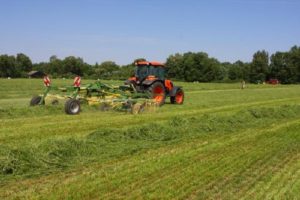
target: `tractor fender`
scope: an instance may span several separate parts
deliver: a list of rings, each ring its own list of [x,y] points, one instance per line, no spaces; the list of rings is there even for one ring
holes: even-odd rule
[[[130,85],[130,82],[132,81],[126,80],[124,81],[124,85]]]
[[[124,85],[128,85],[135,84],[135,81],[131,80],[126,80],[125,82],[124,80]]]
[[[134,76],[130,77],[124,82],[125,85],[129,85],[134,84],[135,85],[137,81],[137,78]]]
[[[149,86],[158,81],[158,82],[162,82],[163,81],[155,80],[145,80],[141,83],[144,85]]]
[[[181,88],[180,86],[174,86],[170,92],[169,95],[170,96],[172,97],[175,96],[178,89],[182,89]]]

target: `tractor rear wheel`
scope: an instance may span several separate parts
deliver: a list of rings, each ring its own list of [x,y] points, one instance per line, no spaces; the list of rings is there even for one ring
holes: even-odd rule
[[[80,110],[80,101],[75,99],[70,99],[66,101],[65,106],[65,112],[68,114],[72,115],[79,114]]]
[[[32,98],[30,102],[30,106],[35,106],[39,104],[42,98],[41,96],[36,96],[32,97]]]
[[[170,99],[171,103],[174,104],[183,104],[184,100],[184,91],[180,88],[176,91],[175,96],[171,96]]]
[[[164,85],[160,82],[156,82],[154,83],[150,86],[148,90],[150,94],[150,97],[160,106],[164,104],[165,102],[166,95],[165,90],[165,89]]]

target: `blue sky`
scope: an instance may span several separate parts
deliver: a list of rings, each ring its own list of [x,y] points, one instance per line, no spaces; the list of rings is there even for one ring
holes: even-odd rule
[[[254,51],[266,49],[270,54],[279,51],[287,51],[294,45],[300,45],[300,0],[0,0],[0,54],[15,54],[22,52],[28,55],[34,62],[47,61],[51,55],[57,55],[60,59],[70,55],[82,57],[85,61],[91,64],[98,63],[109,60],[115,61],[119,64],[126,64],[131,62],[136,58],[142,57],[152,60],[165,61],[170,54],[192,51],[196,52],[201,51],[207,52],[210,56],[215,57],[221,61],[251,61]]]

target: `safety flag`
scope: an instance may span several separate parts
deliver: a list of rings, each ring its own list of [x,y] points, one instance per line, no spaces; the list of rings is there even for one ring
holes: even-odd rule
[[[74,87],[80,87],[81,81],[81,77],[80,76],[76,76],[74,79]]]
[[[51,81],[49,77],[48,76],[44,76],[43,81],[44,81],[44,85],[47,87],[49,87],[51,83]]]

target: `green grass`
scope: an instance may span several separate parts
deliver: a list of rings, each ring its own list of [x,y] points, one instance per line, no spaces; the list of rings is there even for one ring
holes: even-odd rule
[[[14,79],[10,80],[0,79],[0,199],[7,199],[299,199],[300,189],[300,87],[296,85],[285,86],[255,85],[248,85],[246,90],[239,89],[240,84],[196,83],[175,83],[184,87],[186,98],[183,106],[167,104],[155,112],[138,115],[132,115],[120,112],[100,112],[95,108],[84,106],[81,115],[69,116],[64,114],[62,105],[54,107],[28,107],[29,101],[32,95],[42,93],[43,88],[41,80]],[[73,80],[52,80],[58,85],[70,84]],[[122,84],[117,81],[106,81],[112,84]]]

